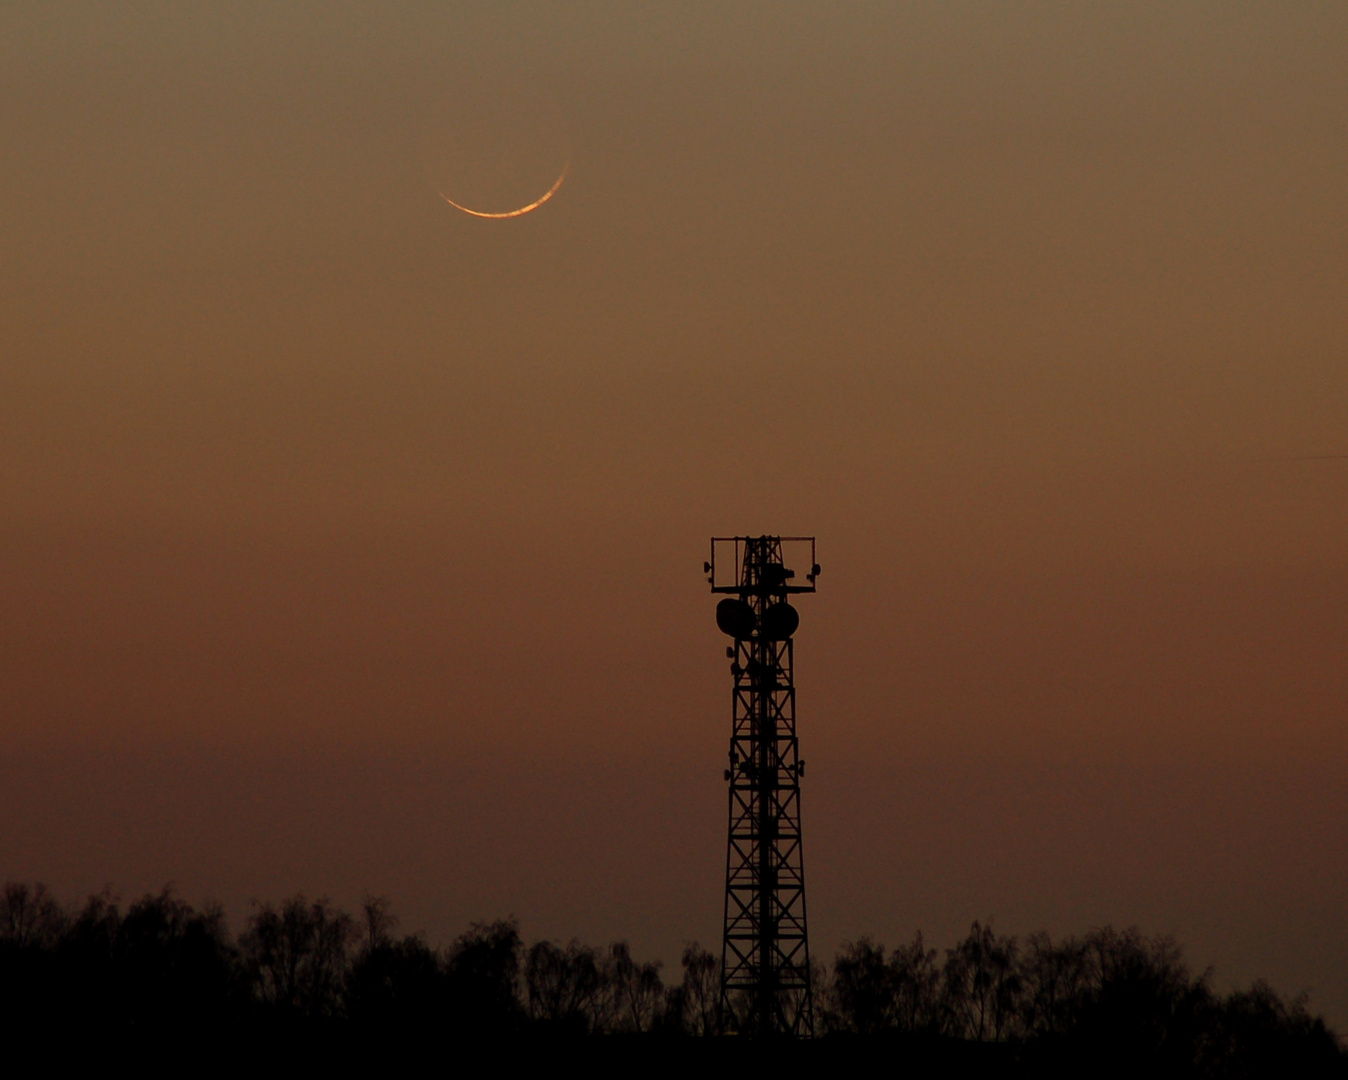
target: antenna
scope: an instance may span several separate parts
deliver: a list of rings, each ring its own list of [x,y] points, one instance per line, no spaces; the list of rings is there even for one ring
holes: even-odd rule
[[[710,560],[703,565],[714,594],[725,594],[716,609],[717,626],[735,641],[726,651],[732,662],[732,729],[726,780],[729,784],[729,811],[719,1023],[722,1034],[809,1036],[813,1034],[813,999],[808,945],[800,806],[800,780],[805,770],[796,735],[793,637],[800,620],[788,597],[815,591],[820,568],[816,561],[814,537],[713,537]],[[800,580],[784,559],[785,554],[809,567]]]

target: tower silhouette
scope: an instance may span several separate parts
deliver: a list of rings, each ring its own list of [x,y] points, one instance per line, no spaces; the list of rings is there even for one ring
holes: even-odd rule
[[[733,681],[732,731],[726,780],[729,784],[729,816],[719,1017],[722,1032],[761,1036],[813,1034],[813,1008],[801,832],[800,781],[804,771],[796,734],[793,638],[800,619],[788,596],[814,591],[818,573],[814,537],[713,537],[710,561],[703,565],[714,593],[727,595],[717,605],[717,626],[735,640],[727,650]],[[801,584],[783,559],[786,551],[810,560]]]

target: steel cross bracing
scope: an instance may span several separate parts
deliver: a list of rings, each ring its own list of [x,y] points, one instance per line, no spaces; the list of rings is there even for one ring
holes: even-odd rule
[[[815,568],[809,575],[810,586],[788,585],[789,573],[783,565],[781,537],[737,538],[744,545],[742,560],[737,559],[738,585],[715,591],[736,593],[754,609],[756,631],[733,646],[733,724],[727,773],[730,789],[720,1013],[723,1032],[762,1035],[812,1035],[813,1008],[801,835],[800,779],[803,769],[796,735],[792,639],[772,640],[763,633],[765,611],[774,604],[785,603],[788,593],[813,591]]]

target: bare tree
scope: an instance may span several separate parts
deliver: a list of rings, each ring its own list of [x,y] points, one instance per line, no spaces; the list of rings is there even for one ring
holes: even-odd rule
[[[922,932],[917,932],[909,945],[896,947],[892,953],[888,964],[893,998],[893,1021],[898,1030],[912,1033],[938,1030],[940,1020],[940,998],[941,972],[936,962],[937,950],[925,948]]]
[[[427,946],[418,933],[397,939],[392,933],[398,922],[386,898],[366,896],[362,904],[363,927],[361,947],[348,968],[344,992],[344,1016],[354,1027],[387,1038],[404,1039],[418,1031],[437,1027],[443,1023],[447,1006],[446,977],[439,953]]]
[[[719,1024],[720,961],[696,942],[686,944],[682,957],[683,978],[681,986],[680,1002],[683,1014],[683,1026],[690,1034],[706,1037],[718,1034]]]
[[[522,945],[516,920],[510,919],[488,923],[475,923],[453,943],[449,951],[446,964],[453,1022],[462,1030],[481,1035],[489,1032],[501,1035],[515,1030],[525,1017],[519,994]]]
[[[639,964],[632,959],[627,942],[616,942],[610,948],[607,966],[610,984],[612,1019],[615,1029],[637,1032],[648,1032],[654,1025],[663,1003],[664,989],[659,973],[661,962]]]
[[[604,989],[601,962],[595,950],[573,939],[564,949],[548,941],[539,941],[531,947],[526,958],[525,975],[529,1017],[535,1021],[580,1032],[592,1032],[598,1027],[597,1000]]]
[[[375,896],[367,894],[362,901],[363,936],[362,949],[367,952],[391,944],[392,932],[398,925],[398,919],[392,912],[392,904],[388,898]]]
[[[355,932],[351,917],[333,906],[325,897],[310,903],[301,893],[284,902],[278,910],[269,903],[258,906],[239,941],[257,996],[263,1003],[285,1011],[314,1016],[336,1014],[348,966],[348,949]]]
[[[1041,932],[1029,936],[1021,961],[1024,995],[1022,1001],[1022,1028],[1026,1034],[1060,1036],[1071,1028],[1079,1016],[1084,998],[1098,982],[1097,966],[1089,957],[1086,943],[1076,938],[1069,938],[1055,945],[1047,933]]]
[[[943,975],[947,1018],[951,1034],[979,1041],[1000,1041],[1011,1036],[1017,1018],[1022,982],[1018,967],[1018,944],[1015,938],[998,938],[990,926],[984,926],[975,920],[968,936],[953,949],[948,950]]]
[[[883,945],[877,945],[866,936],[856,942],[845,945],[835,960],[830,1013],[831,1025],[842,1030],[865,1035],[876,1034],[894,1027],[894,988]]]
[[[7,882],[0,897],[0,939],[17,947],[33,946],[47,948],[53,946],[65,929],[68,922],[62,907],[49,893],[45,885],[39,883],[30,887],[27,883]]]

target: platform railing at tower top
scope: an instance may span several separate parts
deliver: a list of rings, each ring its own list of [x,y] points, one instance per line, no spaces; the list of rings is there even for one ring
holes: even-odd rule
[[[781,563],[790,573],[785,590],[787,594],[810,593],[816,591],[816,584],[820,569],[816,559],[816,542],[814,537],[800,536],[712,537],[710,556],[703,566],[714,594],[740,594],[744,592],[743,569],[746,551],[751,544],[767,541],[780,545]]]

